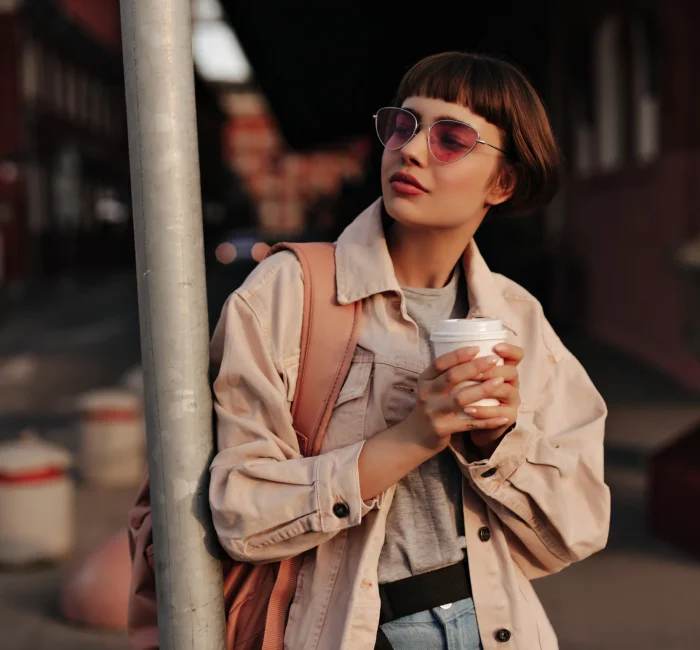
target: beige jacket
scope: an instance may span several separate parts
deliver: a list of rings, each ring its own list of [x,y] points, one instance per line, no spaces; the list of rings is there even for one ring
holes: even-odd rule
[[[211,466],[210,500],[219,540],[234,559],[262,564],[306,553],[285,635],[285,650],[373,650],[380,608],[376,573],[394,488],[368,502],[361,501],[357,460],[366,439],[408,417],[414,406],[417,377],[424,369],[419,349],[417,327],[407,314],[381,227],[381,201],[377,201],[358,217],[339,238],[336,251],[338,300],[342,303],[363,300],[364,321],[358,349],[330,421],[320,457],[301,457],[290,414],[299,361],[303,287],[300,265],[292,253],[280,253],[263,262],[228,300],[212,341],[213,360],[221,366],[214,386],[218,419],[218,452]],[[463,502],[468,556],[477,618],[485,650],[555,650],[558,642],[529,580],[553,573],[605,547],[610,515],[609,491],[603,480],[603,441],[606,406],[581,366],[556,336],[536,299],[509,279],[490,272],[473,241],[463,256],[470,301],[470,317],[483,316],[501,319],[510,333],[510,341],[527,350],[520,368],[522,402],[516,429],[507,435],[489,461],[469,459],[462,441],[455,435],[451,448],[463,472]],[[512,633],[508,643],[498,642],[496,634],[505,628]],[[348,505],[347,517],[333,514],[336,503]],[[492,535],[478,534],[486,526]]]

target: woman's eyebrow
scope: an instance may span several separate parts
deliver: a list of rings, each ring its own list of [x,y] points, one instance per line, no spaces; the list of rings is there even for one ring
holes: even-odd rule
[[[449,120],[467,124],[467,122],[452,115],[444,114],[436,117],[434,121]],[[419,122],[422,120],[422,116],[420,112],[412,108],[402,107],[402,109],[414,115]]]
[[[446,120],[455,121],[466,124],[465,120],[457,118],[457,117],[445,114],[442,115],[438,116],[437,116],[435,120],[436,121]]]
[[[419,111],[410,108],[404,107],[402,107],[402,109],[412,114],[416,117],[416,119],[420,121],[421,117],[422,117]]]

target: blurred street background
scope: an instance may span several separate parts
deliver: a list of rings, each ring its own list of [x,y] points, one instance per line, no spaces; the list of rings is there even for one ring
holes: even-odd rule
[[[507,0],[475,6],[451,1],[418,9],[362,0],[336,8],[320,2],[193,0],[193,40],[210,328],[214,326],[224,301],[254,266],[253,245],[284,240],[331,240],[380,193],[378,167],[381,153],[371,118],[376,109],[389,103],[406,68],[427,54],[453,49],[482,51],[509,59],[523,68],[545,99],[566,160],[568,183],[548,210],[523,218],[486,222],[476,237],[492,269],[506,274],[535,294],[563,339],[585,366],[611,408],[606,443],[607,478],[614,501],[609,548],[588,560],[535,584],[565,650],[692,650],[700,648],[700,148],[699,4],[694,0],[594,0],[557,3],[552,0]],[[140,396],[138,313],[118,0],[0,0],[0,445],[30,431],[80,458],[85,424],[85,394],[106,388],[126,399]],[[85,627],[67,619],[62,593],[73,568],[103,543],[124,530],[137,485],[128,480],[107,485],[88,480],[77,463],[71,474],[77,488],[75,538],[69,552],[51,563],[0,562],[0,650],[126,650],[124,632]],[[4,462],[0,446],[0,498]]]

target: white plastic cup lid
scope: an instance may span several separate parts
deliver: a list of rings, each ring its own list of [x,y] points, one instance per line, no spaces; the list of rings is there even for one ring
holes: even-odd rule
[[[498,339],[507,340],[507,331],[503,328],[502,321],[498,319],[484,318],[474,318],[472,319],[453,319],[438,321],[436,328],[431,334],[431,341],[436,342],[472,341]]]

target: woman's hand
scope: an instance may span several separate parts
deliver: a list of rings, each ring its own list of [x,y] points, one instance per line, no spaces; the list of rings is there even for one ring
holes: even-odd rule
[[[494,378],[503,378],[503,384],[490,395],[502,403],[496,407],[480,406],[469,406],[463,410],[474,419],[471,434],[472,441],[482,452],[487,457],[491,455],[504,435],[517,420],[517,413],[521,402],[519,390],[520,386],[519,375],[517,367],[524,358],[524,351],[521,347],[504,343],[495,347],[494,351],[504,359],[504,365],[494,367],[483,374],[479,381],[490,381]]]
[[[363,501],[373,498],[395,484],[411,471],[447,447],[455,433],[471,431],[474,438],[483,434],[484,421],[480,419],[466,419],[464,413],[475,401],[490,397],[508,401],[512,391],[506,384],[517,384],[517,364],[522,357],[520,349],[508,346],[498,352],[505,360],[506,366],[495,366],[501,360],[498,355],[476,358],[479,348],[463,348],[437,358],[418,379],[417,402],[411,416],[396,425],[371,437],[365,442],[358,460],[360,491]],[[505,417],[500,412],[492,419],[495,429],[485,431],[486,435],[502,436],[504,431],[499,418]],[[476,382],[468,387],[456,389],[463,382]],[[517,406],[510,415],[513,419]]]
[[[497,374],[491,375],[500,359],[497,355],[475,358],[479,351],[478,347],[465,347],[437,358],[419,377],[418,382],[416,407],[406,422],[416,441],[423,446],[437,453],[449,445],[452,435],[483,426],[483,422],[464,418],[465,407],[483,398],[498,397],[505,381],[504,377]],[[477,383],[455,392],[455,388],[464,381],[473,381]]]

